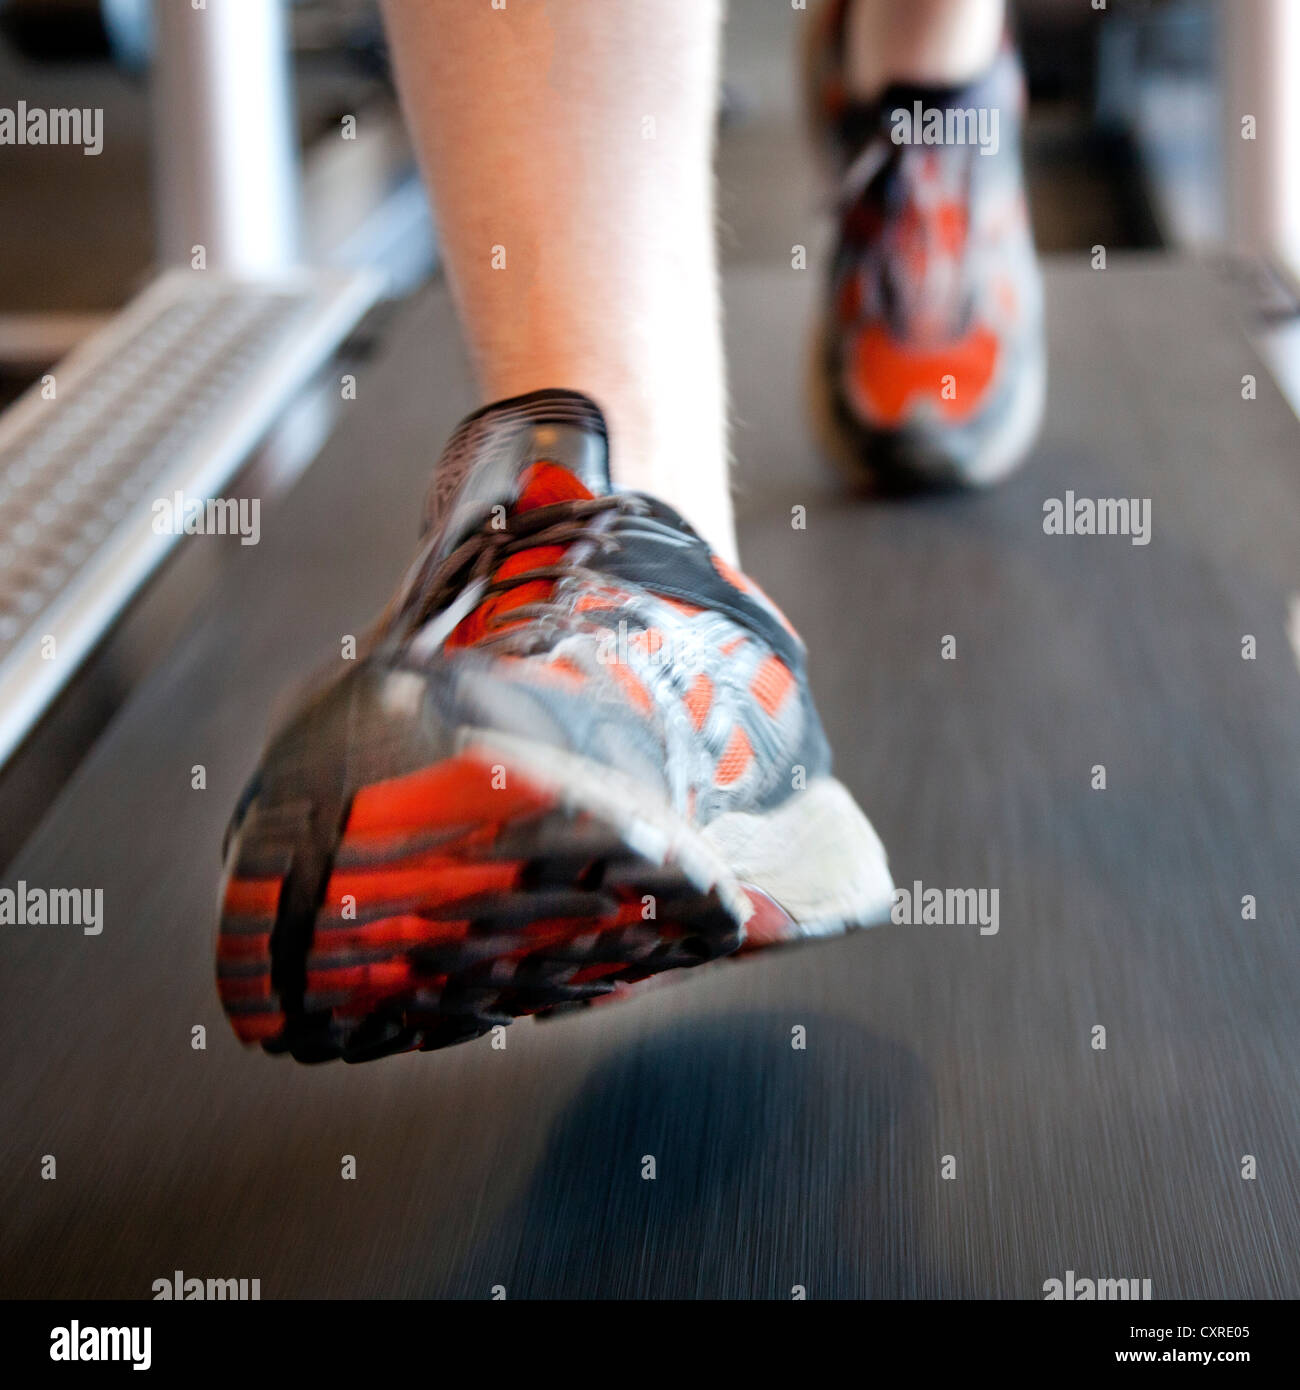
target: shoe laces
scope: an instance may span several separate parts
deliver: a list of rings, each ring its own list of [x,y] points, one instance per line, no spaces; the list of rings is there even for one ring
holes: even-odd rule
[[[940,340],[963,332],[970,312],[970,297],[963,272],[970,231],[962,220],[969,205],[972,169],[971,148],[895,146],[881,135],[871,139],[843,176],[838,194],[841,226],[853,227],[857,210],[878,199],[883,224],[877,234],[889,245],[887,260],[876,260],[882,249],[877,239],[861,240],[861,232],[850,232],[844,252],[850,266],[861,264],[864,257],[880,267],[881,291],[891,319],[897,315],[923,340]],[[951,184],[952,174],[937,177],[930,172],[937,160],[951,161],[962,160],[956,189]]]
[[[637,495],[624,493],[563,500],[522,510],[508,510],[503,518],[488,517],[441,560],[436,560],[437,536],[432,534],[416,558],[378,627],[407,646],[419,658],[439,650],[462,622],[492,598],[540,581],[550,584],[547,601],[517,604],[494,612],[476,646],[518,635],[519,620],[539,617],[549,610],[549,598],[560,580],[587,575],[599,578],[581,562],[591,555],[621,548],[610,528],[621,514],[645,514],[649,504]],[[502,576],[501,568],[510,557],[535,548],[564,546],[561,561],[531,565]],[[510,632],[493,631],[508,623]]]

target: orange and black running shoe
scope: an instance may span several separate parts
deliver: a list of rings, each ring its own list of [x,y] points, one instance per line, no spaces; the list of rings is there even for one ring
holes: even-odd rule
[[[482,409],[457,428],[436,475],[424,541],[397,594],[360,653],[307,700],[272,739],[229,827],[217,965],[220,995],[239,1038],[306,1061],[367,1058],[461,1042],[515,1018],[591,1002],[656,974],[759,946],[833,934],[888,918],[893,890],[883,850],[869,823],[830,770],[830,753],[806,683],[804,646],[759,587],[722,561],[673,510],[650,496],[612,490],[603,418],[593,402],[573,392],[545,391]]]
[[[832,158],[839,182],[837,233],[822,318],[814,334],[809,385],[813,414],[827,452],[855,478],[888,489],[986,485],[1000,480],[1023,460],[1040,428],[1045,398],[1046,363],[1041,280],[1026,206],[1021,150],[1026,88],[1014,47],[1005,40],[991,68],[978,79],[962,87],[892,86],[873,103],[849,98],[843,78],[846,17],[851,0],[832,0],[815,18],[807,58],[809,101],[815,131]]]

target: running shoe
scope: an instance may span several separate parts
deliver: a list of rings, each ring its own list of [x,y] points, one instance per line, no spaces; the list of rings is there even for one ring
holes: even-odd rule
[[[1009,41],[983,76],[963,87],[892,86],[878,101],[863,104],[848,97],[843,76],[847,0],[833,0],[814,21],[805,61],[815,135],[831,156],[838,181],[837,229],[823,314],[815,330],[810,363],[810,402],[820,442],[851,478],[886,490],[991,485],[1022,462],[1038,433],[1044,408],[1046,363],[1041,283],[1025,199],[1021,144],[1026,95],[1020,64]]]
[[[464,1041],[517,1017],[587,1004],[660,973],[776,943],[830,935],[888,919],[892,887],[881,843],[846,789],[831,776],[829,748],[808,690],[803,644],[760,588],[717,556],[674,510],[648,495],[612,490],[605,425],[597,406],[578,393],[545,390],[473,414],[456,430],[435,476],[424,541],[391,603],[356,659],[326,681],[272,739],[228,830],[218,957],[219,994],[239,1038],[303,1060],[359,1060]]]

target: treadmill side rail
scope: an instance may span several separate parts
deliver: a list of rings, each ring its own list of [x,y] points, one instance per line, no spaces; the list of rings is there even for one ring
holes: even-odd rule
[[[44,378],[15,403],[0,418],[0,767],[4,764],[74,672],[177,540],[178,525],[155,529],[158,499],[214,499],[277,420],[374,302],[383,282],[373,272],[296,270],[271,278],[247,279],[176,269],[166,273]]]

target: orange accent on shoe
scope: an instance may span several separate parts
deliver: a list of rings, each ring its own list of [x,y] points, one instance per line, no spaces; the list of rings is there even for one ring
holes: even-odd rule
[[[574,613],[585,613],[595,611],[607,611],[624,607],[631,597],[623,591],[606,589],[587,593],[578,598],[574,606]]]
[[[270,1000],[272,996],[269,964],[267,969],[255,976],[228,976],[218,975],[218,991],[224,1001]]]
[[[1000,311],[1007,321],[1014,323],[1019,317],[1019,302],[1016,288],[1010,278],[1004,275],[999,277],[996,283],[995,292],[996,300]]]
[[[626,968],[627,962],[623,961],[595,963],[582,967],[576,971],[570,979],[570,983],[576,984],[598,979]]]
[[[654,627],[650,627],[632,635],[628,640],[628,647],[642,653],[652,661],[658,659],[664,647],[664,638],[660,630]]]
[[[350,870],[332,874],[328,882],[321,912],[329,922],[347,922],[341,915],[344,898],[351,897],[358,913],[384,904],[419,903],[425,909],[483,893],[509,890],[516,885],[522,863],[515,861],[478,863],[461,860],[444,860],[413,868],[383,868],[376,870]]]
[[[730,786],[740,779],[752,763],[754,755],[749,739],[742,728],[736,727],[718,763],[715,773],[715,783],[721,787]]]
[[[583,669],[570,659],[565,657],[558,657],[542,664],[540,670],[558,675],[565,679],[566,683],[583,684],[586,680],[586,674]]]
[[[902,424],[915,398],[933,400],[942,415],[954,423],[970,418],[980,407],[996,370],[999,344],[996,335],[984,325],[975,326],[962,339],[932,350],[917,348],[895,340],[880,323],[867,326],[853,341],[849,366],[849,382],[853,398],[861,404],[872,421],[890,427]],[[955,398],[945,398],[942,392],[943,376],[954,375],[958,387]]]
[[[797,637],[797,633],[784,614],[757,583],[733,567],[716,555],[712,555],[711,560],[719,575],[736,588],[760,601],[770,608],[786,630],[793,636]],[[719,649],[726,655],[731,655],[726,646]]]
[[[265,956],[269,953],[270,932],[246,934],[223,931],[219,936],[217,947],[217,957],[219,961],[232,960],[241,960],[251,957]]]
[[[267,1013],[253,1013],[247,1014],[235,1013],[228,1015],[234,1032],[242,1043],[255,1043],[274,1037],[282,1031],[285,1023],[285,1015],[279,1011]]]
[[[683,698],[693,726],[697,732],[702,728],[712,703],[714,686],[711,679],[705,672],[699,672],[695,677],[690,687]]]
[[[507,777],[505,787],[494,787],[492,768],[479,758],[459,756],[406,775],[376,783],[361,789],[354,797],[346,828],[348,837],[381,837],[436,829],[440,827],[480,823],[500,824],[513,817],[542,809],[551,804],[552,798],[518,777]]]
[[[750,685],[751,692],[769,716],[775,718],[794,685],[794,676],[787,666],[775,655],[770,655],[759,666]]]
[[[940,246],[945,253],[954,257],[960,254],[961,249],[966,239],[968,227],[968,213],[964,205],[954,200],[945,200],[934,209],[933,216]]]
[[[569,687],[580,685],[585,682],[585,673],[570,658],[562,657],[546,660],[508,654],[496,656],[496,662],[507,670],[516,669],[526,679],[550,679]]]
[[[643,683],[624,665],[613,661],[607,668],[614,679],[631,701],[644,713],[649,713],[653,706],[651,696]]]
[[[224,899],[223,910],[227,915],[268,916],[274,918],[277,911],[282,882],[281,878],[241,879],[232,877],[227,883]]]
[[[493,630],[505,631],[503,619],[510,611],[523,605],[545,601],[553,588],[553,580],[544,579],[520,584],[488,598],[461,622],[448,638],[445,645],[450,649],[474,646]],[[535,568],[557,564],[565,554],[566,546],[553,545],[533,547],[508,556],[496,570],[492,579],[501,580],[517,577]]]
[[[717,555],[713,553],[710,558],[715,569],[719,575],[734,587],[751,595],[755,593],[757,587],[748,577]]]
[[[463,939],[469,930],[469,920],[446,921],[436,920],[413,914],[399,914],[364,923],[318,923],[312,950],[313,958],[336,951],[387,946],[401,947],[437,944]]]
[[[745,923],[745,939],[738,954],[791,939],[796,933],[795,923],[786,911],[769,896],[761,890],[741,884],[754,910]]]
[[[572,471],[552,462],[541,460],[530,465],[520,476],[521,483],[514,509],[521,512],[564,501],[589,499],[593,495]]]
[[[378,996],[401,990],[410,982],[413,971],[412,963],[404,958],[351,966],[324,966],[306,971],[306,992],[308,996],[343,989],[353,993],[362,992]],[[354,1007],[358,1002],[355,998],[349,1001],[349,1007]]]
[[[748,639],[742,635],[731,639],[719,646],[719,650],[723,656],[729,657],[733,655],[745,645]]]
[[[524,605],[544,601],[554,588],[553,581],[547,579],[518,585],[488,598],[461,622],[445,642],[448,649],[474,646],[493,630],[503,631],[507,625],[501,621],[510,611]],[[539,461],[529,466],[521,476],[521,487],[512,508],[516,512],[523,512],[565,501],[588,499],[593,495],[571,471],[549,461]],[[558,564],[567,549],[564,545],[543,545],[517,551],[505,559],[491,577],[495,580],[514,578],[533,569]]]

